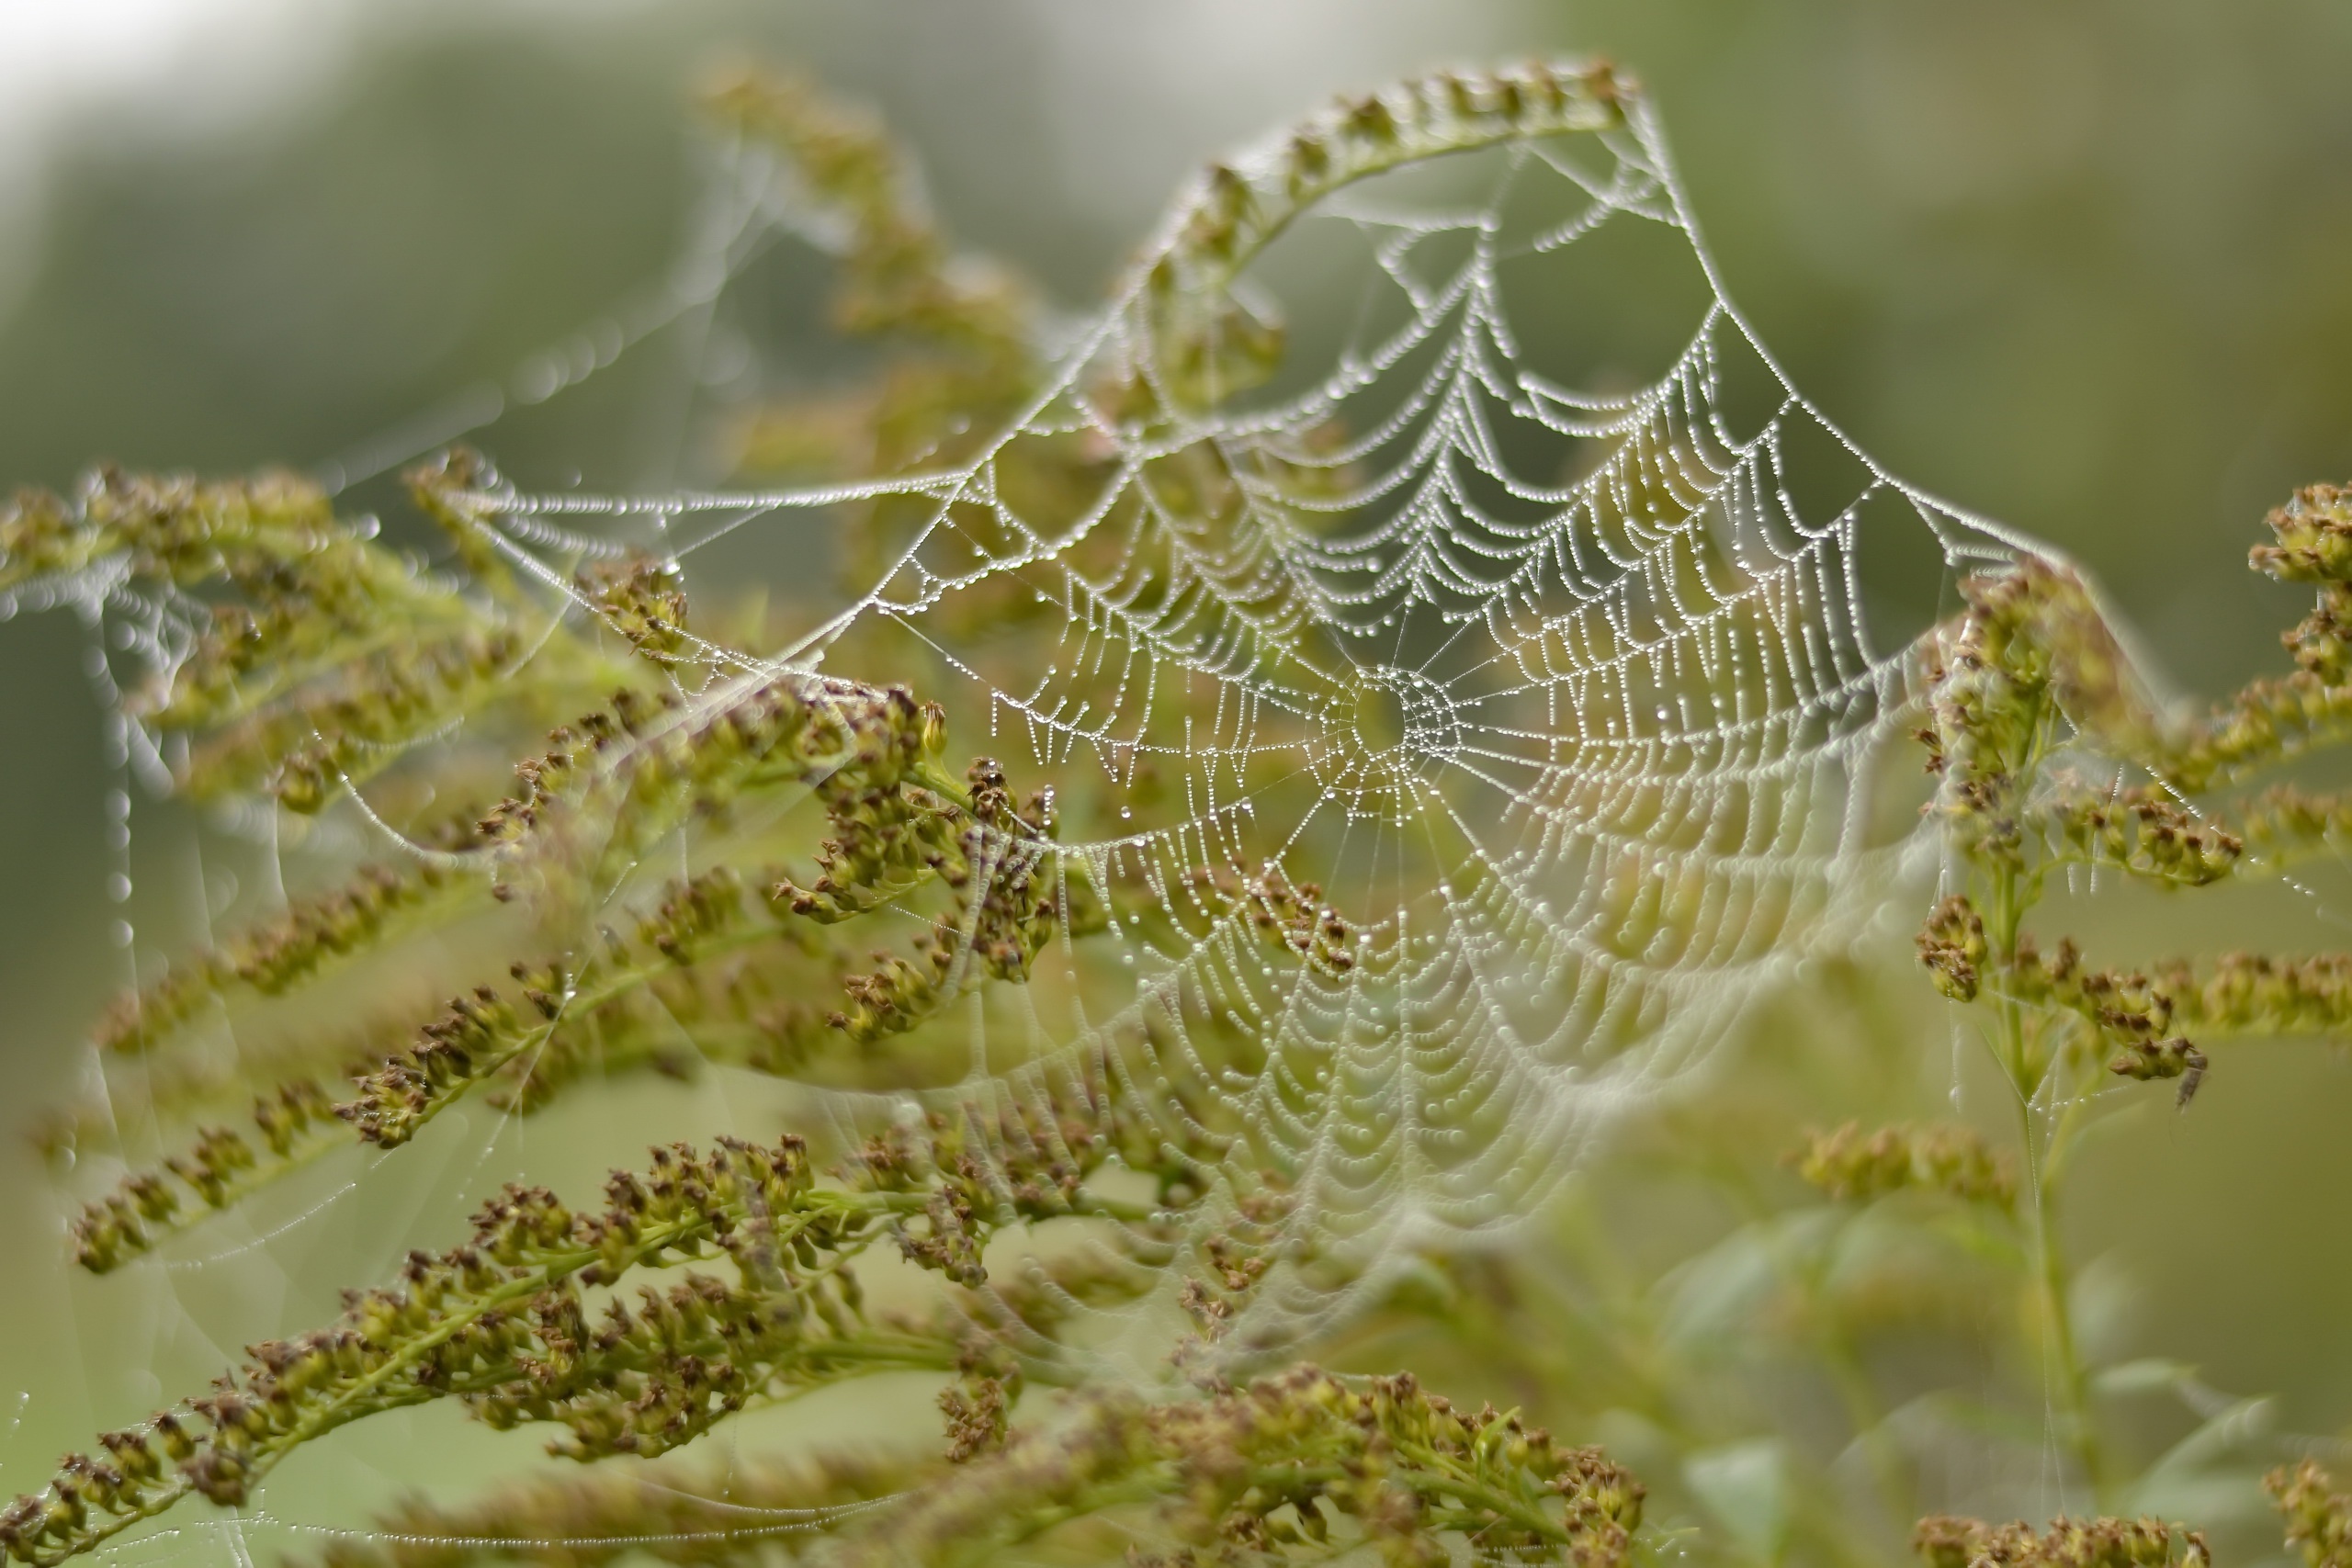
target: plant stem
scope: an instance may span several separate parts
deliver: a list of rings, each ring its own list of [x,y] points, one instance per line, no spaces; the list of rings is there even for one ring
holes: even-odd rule
[[[2031,1177],[2033,1272],[2045,1326],[2044,1357],[2046,1381],[2053,1386],[2064,1438],[2097,1503],[2104,1501],[2104,1467],[2086,1393],[2086,1381],[2071,1324],[2069,1279],[2058,1236],[2057,1148],[2040,1150],[2034,1104],[2049,1066],[2033,1055],[2022,1008],[2005,986],[1996,998],[1996,1053],[2011,1082],[2018,1114],[2020,1156]],[[1988,940],[2001,975],[2015,973],[2023,907],[2017,866],[2005,860],[1995,863]],[[2028,778],[2041,749],[2037,744],[2020,773]]]

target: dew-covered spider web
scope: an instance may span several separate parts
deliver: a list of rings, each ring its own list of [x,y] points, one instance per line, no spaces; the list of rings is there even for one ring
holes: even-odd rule
[[[1223,165],[1181,201],[1107,309],[1072,333],[1045,382],[1000,432],[956,459],[776,489],[540,490],[500,479],[481,492],[484,528],[551,615],[585,614],[579,563],[639,551],[678,565],[695,595],[764,580],[784,630],[763,648],[701,643],[717,677],[682,694],[681,725],[781,679],[905,684],[948,713],[951,756],[991,755],[1018,791],[1050,790],[1057,838],[1005,838],[996,852],[1102,914],[1096,929],[1063,931],[1012,985],[957,972],[958,1001],[925,1028],[955,1042],[956,1072],[891,1090],[813,1084],[810,1094],[852,1134],[922,1109],[1021,1107],[1091,1075],[1171,1142],[1212,1147],[1193,1242],[1246,1221],[1273,1262],[1230,1343],[1255,1352],[1347,1310],[1419,1243],[1498,1234],[1532,1213],[1620,1117],[1704,1065],[1751,1002],[1877,920],[1923,848],[1901,736],[1924,674],[1916,649],[1956,575],[2026,547],[1886,473],[1801,397],[1725,295],[1646,101],[1577,67],[1426,81],[1351,103]],[[743,281],[779,240],[829,242],[836,231],[754,152],[729,160],[684,264],[640,306],[334,465],[353,483],[469,430],[495,457],[502,413],[594,377],[638,343],[682,330],[705,387],[761,320]],[[165,667],[191,643],[190,615],[99,572],[42,592],[84,604],[114,644]],[[94,663],[127,770],[168,777],[167,758],[113,692],[104,657]],[[346,1185],[232,1251],[261,1247],[338,1201]]]
[[[1704,1061],[1747,1001],[1875,917],[1915,834],[1878,757],[1917,684],[1913,648],[1954,572],[2014,551],[2008,536],[1885,474],[1799,396],[1724,294],[1647,105],[1554,97],[1510,77],[1408,88],[1327,121],[1234,160],[1189,197],[1040,396],[974,459],[830,487],[627,495],[501,491],[498,525],[517,558],[628,539],[684,561],[753,558],[763,530],[807,548],[809,518],[888,500],[902,527],[865,588],[741,674],[755,682],[780,667],[907,682],[940,702],[1023,784],[1050,787],[1065,828],[1041,872],[1114,892],[1111,930],[1041,957],[1028,985],[972,1001],[966,1096],[1037,1093],[1075,1059],[1105,1063],[1130,1098],[1177,1128],[1216,1101],[1233,1194],[1279,1185],[1295,1261],[1252,1310],[1272,1325],[1326,1312],[1415,1235],[1487,1232],[1526,1216],[1618,1114]]]

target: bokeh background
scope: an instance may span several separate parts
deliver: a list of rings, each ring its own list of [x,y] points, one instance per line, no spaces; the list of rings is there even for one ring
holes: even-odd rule
[[[2242,570],[2262,513],[2300,482],[2352,477],[2352,11],[2332,0],[773,0],[763,4],[16,0],[0,38],[0,480],[62,486],[94,460],[211,472],[326,459],[589,321],[667,264],[696,190],[693,85],[729,59],[787,62],[878,104],[922,158],[933,199],[963,239],[1017,262],[1073,313],[1098,299],[1176,184],[1202,159],[1349,88],[1440,63],[1572,50],[1605,51],[1651,85],[1728,287],[1803,390],[1892,470],[2070,551],[2096,572],[2184,695],[2213,694],[2280,660],[2274,637],[2295,604]],[[79,1031],[117,981],[101,713],[81,668],[88,633],[62,613],[0,624],[0,1492],[33,1483],[60,1446],[174,1392],[145,1353],[95,1331],[90,1287],[62,1280],[50,1180],[13,1131],[84,1071]],[[2195,1362],[2218,1387],[2278,1395],[2289,1427],[2337,1432],[2352,1418],[2352,1269],[2343,1218],[2352,1189],[2352,1075],[2327,1044],[2235,1050],[2188,1117],[2138,1119],[2097,1151],[2075,1225],[2135,1345]],[[2352,905],[2322,893],[2102,905],[2078,920],[2120,948],[2346,945]],[[528,477],[560,481],[569,450],[639,466],[599,476],[616,485],[696,477],[612,443],[634,406],[625,392],[492,450]],[[1949,1075],[1950,1042],[1937,1022],[1917,1043],[1925,1076]],[[1909,985],[1899,942],[1872,959]]]

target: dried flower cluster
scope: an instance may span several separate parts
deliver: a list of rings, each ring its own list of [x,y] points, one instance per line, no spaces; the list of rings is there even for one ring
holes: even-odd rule
[[[105,1457],[71,1456],[45,1493],[21,1498],[0,1518],[0,1548],[30,1564],[58,1562],[197,1492],[217,1503],[237,1504],[285,1454],[338,1427],[393,1408],[454,1396],[492,1427],[552,1422],[567,1429],[551,1450],[575,1459],[659,1453],[689,1440],[750,1400],[888,1368],[990,1370],[1001,1380],[1060,1376],[1047,1341],[999,1298],[1000,1329],[976,1310],[919,1322],[871,1319],[851,1260],[881,1239],[968,1290],[989,1283],[980,1255],[996,1231],[1071,1215],[1138,1219],[1141,1213],[1091,1192],[1085,1179],[1115,1154],[1132,1170],[1189,1164],[1182,1153],[1136,1140],[1099,1085],[1066,1095],[1057,1120],[1015,1113],[975,1145],[956,1124],[899,1134],[845,1167],[841,1185],[820,1185],[797,1138],[765,1149],[730,1139],[705,1156],[684,1147],[655,1149],[647,1171],[612,1173],[602,1210],[576,1214],[545,1189],[511,1187],[478,1215],[469,1240],[440,1256],[412,1254],[399,1287],[351,1292],[339,1322],[296,1339],[254,1346],[243,1370],[144,1428],[107,1435]],[[691,1272],[667,1290],[647,1283],[591,1316],[580,1292],[660,1269],[725,1260],[735,1279]]]
[[[2056,1519],[2041,1533],[2020,1521],[1994,1527],[1974,1520],[1939,1515],[1920,1521],[1915,1540],[1916,1549],[1932,1568],[2210,1568],[2212,1560],[2201,1533],[2154,1518]]]
[[[1352,1539],[1379,1546],[1389,1562],[1433,1564],[1453,1561],[1446,1538],[1469,1539],[1488,1557],[1613,1568],[1629,1561],[1645,1489],[1596,1450],[1564,1448],[1511,1415],[1464,1411],[1422,1391],[1409,1375],[1350,1381],[1305,1366],[1242,1387],[1158,1405],[1105,1397],[1058,1429],[1020,1434],[1000,1452],[930,1486],[888,1527],[853,1540],[846,1562],[928,1563],[971,1561],[1035,1529],[1035,1520],[1089,1517],[1117,1501],[1159,1501],[1157,1529],[1181,1543],[1140,1560],[1158,1563],[1282,1560],[1287,1548],[1338,1552]]]
[[[2010,1159],[1992,1148],[1975,1129],[1954,1124],[1882,1128],[1865,1135],[1854,1122],[1826,1134],[1816,1133],[1791,1159],[1802,1178],[1835,1199],[1867,1201],[1912,1188],[1937,1191],[1960,1200],[2007,1209],[2016,1201],[2016,1178]]]
[[[2239,953],[2129,969],[2093,967],[2070,938],[2045,946],[2024,924],[2057,874],[2106,870],[2176,890],[2276,873],[2329,840],[2344,813],[2340,799],[2280,788],[2241,807],[2236,791],[2261,772],[2352,734],[2352,662],[2342,637],[2352,579],[2352,515],[2345,491],[2322,485],[2302,491],[2267,519],[2278,543],[2252,551],[2256,570],[2318,586],[2317,607],[2284,638],[2300,669],[2283,679],[2257,681],[2201,718],[2163,711],[2151,701],[2082,581],[2067,570],[2034,557],[1962,584],[1969,613],[1939,638],[1929,674],[1927,770],[1939,781],[1928,811],[1945,826],[1956,885],[1933,908],[1917,937],[1918,956],[1942,995],[1981,1010],[1986,1043],[2014,1092],[2033,1179],[2029,1194],[2041,1333],[2075,1473],[2097,1491],[2107,1461],[2067,1305],[2069,1279],[2055,1217],[2060,1187],[2100,1071],[2129,1079],[2177,1081],[2177,1103],[2187,1108],[2213,1066],[2202,1039],[2339,1032],[2352,1017],[2352,959],[2336,953],[2293,958]],[[2205,1562],[2201,1537],[2178,1538],[2155,1521],[2056,1523],[2047,1534],[1937,1518],[1921,1525],[1919,1547],[1938,1563]],[[1826,1150],[1821,1177],[1860,1184],[1891,1179],[1902,1162],[1890,1149],[1884,1176],[1850,1143]]]
[[[1043,861],[1055,824],[1042,796],[1015,811],[995,763],[975,762],[968,790],[947,784],[929,761],[940,742],[939,716],[896,688],[876,694],[826,681],[809,702],[786,680],[758,683],[695,725],[650,730],[640,704],[616,701],[617,718],[581,720],[584,741],[521,767],[525,789],[483,820],[493,872],[535,833],[550,832],[594,790],[624,796],[615,825],[714,809],[783,781],[811,782],[838,837],[823,841],[813,890],[779,878],[766,901],[749,897],[727,864],[679,883],[625,935],[605,928],[594,958],[512,966],[518,996],[481,986],[422,1029],[420,1041],[359,1077],[357,1094],[332,1108],[368,1143],[397,1147],[478,1084],[509,1077],[508,1102],[534,1109],[576,1071],[567,1045],[663,977],[750,946],[786,941],[779,919],[830,924],[882,908],[934,877],[953,890],[954,905],[918,942],[915,962],[888,955],[882,973],[843,977],[844,1006],[824,1016],[856,1040],[907,1029],[980,978],[1018,979],[1074,907],[1077,936],[1100,928],[1100,909],[1081,872]],[[209,1208],[221,1208],[317,1153],[330,1133],[325,1089],[300,1079],[257,1100],[253,1115],[267,1161],[235,1130],[210,1128],[165,1168]],[[272,926],[253,946],[279,976],[314,966],[322,954],[379,929],[400,880],[369,871],[355,890],[330,897]],[[161,1172],[139,1172],[87,1209],[75,1227],[84,1263],[103,1270],[152,1246],[186,1206]],[[166,982],[159,1014],[186,1016],[192,997],[262,964],[252,961],[188,968]],[[767,1056],[794,1061],[809,1032],[807,1010],[765,1018]],[[590,773],[583,759],[637,739],[647,743],[614,772]],[[145,994],[119,1008],[117,1016],[151,1017]],[[415,886],[438,886],[441,874],[425,873]]]
[[[2168,961],[2151,974],[2086,969],[2070,942],[2044,956],[2017,922],[2050,872],[2072,865],[2113,867],[2163,886],[2195,886],[2288,863],[2335,830],[2339,799],[2274,789],[2242,813],[2243,832],[2233,832],[2187,798],[2335,738],[2352,691],[2338,684],[2352,669],[2335,633],[2346,584],[2340,539],[2352,524],[2344,491],[2322,483],[2268,515],[2278,544],[2253,549],[2253,567],[2282,580],[2319,584],[2319,608],[2285,637],[2302,668],[2283,682],[2256,682],[2200,722],[2180,722],[2150,706],[2086,590],[2066,570],[2028,557],[2010,572],[1964,584],[1972,613],[1946,642],[1933,677],[1928,769],[1941,778],[1935,805],[1968,857],[1990,874],[1990,921],[1969,894],[1955,894],[1929,916],[1918,949],[1946,996],[1970,1002],[1988,984],[1994,996],[2074,1013],[2121,1048],[2111,1067],[2124,1077],[2193,1077],[2205,1068],[2202,1051],[2168,1032],[2174,1023],[2226,1035],[2335,1031],[2345,1020],[2340,953],[2296,960],[2229,953],[2208,966]],[[2103,782],[2059,762],[2064,751],[2108,761]],[[2139,766],[2153,778],[2124,788],[2116,766]]]
[[[2053,1014],[2075,1017],[2109,1047],[2108,1069],[2127,1078],[2179,1080],[2185,1106],[2210,1066],[2205,1053],[2175,1027],[2221,1034],[2332,1032],[2346,1021],[2342,954],[2289,959],[2230,953],[2206,967],[2176,959],[2149,972],[2089,969],[2070,939],[2045,954],[2019,921],[2053,870],[2107,866],[2159,886],[2193,887],[2284,865],[2335,830],[2339,801],[2276,789],[2245,812],[2245,833],[2230,831],[2189,798],[2339,737],[2352,705],[2351,668],[2337,633],[2351,558],[2340,543],[2352,520],[2345,491],[2321,485],[2305,490],[2267,518],[2278,544],[2252,551],[2252,565],[2273,577],[2319,585],[2319,607],[2284,638],[2301,668],[2282,681],[2257,681],[2204,719],[2188,723],[2154,708],[2079,579],[2037,558],[1962,584],[1971,612],[1945,640],[1931,676],[1931,725],[1919,733],[1939,787],[1931,809],[1947,823],[1953,844],[1984,879],[1981,892],[1951,894],[1932,913],[1919,937],[1919,953],[1947,997],[1971,1002],[1981,994],[2028,1010],[2010,1055],[2037,1083],[2057,1046],[2035,1035]],[[2104,766],[2103,777],[2064,763],[2071,752]],[[2150,776],[2126,787],[2118,770],[2132,767]]]
[[[1311,882],[1295,885],[1278,866],[1262,866],[1246,874],[1240,868],[1226,867],[1196,870],[1191,878],[1195,887],[1212,895],[1226,907],[1245,907],[1252,928],[1261,937],[1283,951],[1309,958],[1325,973],[1344,974],[1355,964],[1356,931],[1343,916],[1324,899],[1322,886]]]
[[[2265,1479],[2264,1487],[2286,1522],[2286,1545],[2298,1551],[2307,1568],[2344,1568],[2352,1563],[2352,1496],[2337,1489],[2335,1479],[2316,1462],[2308,1460],[2273,1472]]]

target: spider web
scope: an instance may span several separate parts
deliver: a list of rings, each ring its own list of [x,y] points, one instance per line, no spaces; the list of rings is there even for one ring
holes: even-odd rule
[[[1015,995],[971,1006],[971,1073],[953,1096],[1036,1097],[1076,1063],[1106,1063],[1131,1101],[1181,1130],[1210,1096],[1231,1125],[1219,1216],[1271,1176],[1288,1193],[1287,1267],[1251,1309],[1260,1344],[1343,1306],[1415,1237],[1490,1233],[1530,1213],[1619,1114],[1703,1062],[1751,998],[1871,921],[1920,836],[1877,763],[1920,679],[1913,649],[1953,570],[2013,555],[2018,540],[1889,476],[1800,396],[1724,293],[1648,105],[1634,98],[1617,130],[1505,140],[1317,196],[1214,294],[1177,301],[1194,335],[1171,334],[1166,277],[1209,212],[1282,206],[1293,143],[1269,142],[1188,197],[1041,397],[975,459],[941,469],[799,491],[496,496],[513,554],[638,535],[678,560],[849,502],[920,502],[922,521],[870,586],[743,676],[825,668],[865,681],[901,675],[966,724],[985,713],[989,744],[1023,784],[1049,784],[1074,829],[1045,852],[1045,874],[1135,892],[1106,940],[1063,945]],[[1081,442],[1098,476],[1084,494],[1034,495],[1033,456]],[[1267,893],[1295,895],[1316,932],[1266,941]],[[1448,137],[1447,108],[1413,89],[1388,101]],[[1164,419],[1125,415],[1137,388]]]
[[[1215,288],[1169,294],[1163,279],[1236,186],[1211,180],[1189,194],[1025,412],[967,461],[841,484],[763,491],[493,492],[499,545],[556,592],[574,592],[554,561],[643,548],[722,581],[752,566],[786,574],[803,630],[692,698],[689,713],[793,671],[905,682],[948,709],[960,751],[990,750],[1022,788],[1051,787],[1065,828],[1057,842],[1003,845],[1052,878],[1113,893],[1111,929],[1041,953],[1025,986],[972,987],[949,1026],[968,1029],[968,1068],[956,1084],[890,1096],[820,1091],[846,1128],[935,1105],[1036,1105],[1074,1074],[1108,1074],[1127,1108],[1184,1142],[1201,1126],[1231,1127],[1194,1241],[1279,1190],[1278,1265],[1245,1314],[1244,1353],[1289,1343],[1379,1288],[1419,1243],[1504,1234],[1596,1150],[1609,1125],[1706,1063],[1747,1007],[1815,955],[1853,942],[1932,854],[1888,751],[1925,677],[1916,649],[1954,573],[2033,547],[1889,475],[1804,400],[1725,294],[1648,103],[1631,96],[1612,130],[1476,137],[1426,85],[1385,99],[1454,150],[1313,196]],[[747,269],[780,238],[833,239],[772,164],[736,149],[673,275],[597,327],[334,462],[329,479],[352,484],[598,373],[634,345],[677,325],[707,352]],[[152,667],[169,668],[188,644],[187,616],[105,578],[44,588]],[[827,522],[881,501],[915,521],[858,592],[829,604],[802,580]],[[164,786],[169,772],[93,651],[119,764]],[[1272,141],[1228,165],[1257,211],[1286,209],[1295,142]],[[335,1202],[352,1184],[220,1259],[250,1251]],[[115,801],[128,895],[130,778]],[[1045,457],[1087,482],[1040,489]]]

